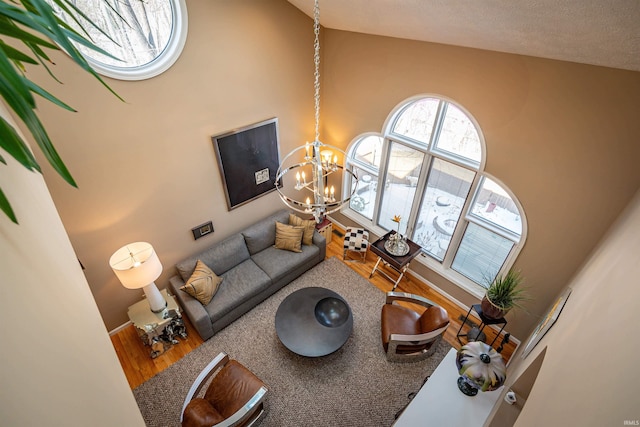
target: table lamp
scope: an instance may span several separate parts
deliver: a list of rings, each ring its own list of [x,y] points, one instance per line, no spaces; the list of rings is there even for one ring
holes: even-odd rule
[[[157,313],[165,309],[168,304],[156,286],[154,282],[160,275],[162,271],[162,265],[151,244],[144,242],[136,242],[124,246],[116,251],[111,257],[109,261],[110,266],[124,287],[131,289],[138,289],[142,288],[152,311]]]

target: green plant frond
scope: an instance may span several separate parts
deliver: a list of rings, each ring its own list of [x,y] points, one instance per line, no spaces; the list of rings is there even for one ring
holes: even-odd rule
[[[75,187],[77,186],[75,182],[54,148],[48,135],[42,124],[34,111],[34,105],[30,104],[14,86],[8,81],[0,78],[0,93],[9,106],[23,122],[27,127],[47,159],[52,166],[67,182]],[[14,152],[20,157],[15,157],[20,163],[28,167],[33,168],[37,163],[31,154],[29,162],[25,162],[25,156],[14,148]],[[0,53],[0,73],[4,74],[7,70],[7,65],[15,74],[15,71],[4,57]],[[24,83],[28,80],[20,76],[17,85],[28,90],[30,99],[32,100],[30,88]]]
[[[85,28],[77,17],[78,15],[86,22],[115,44],[120,46],[110,35],[103,30],[98,25],[94,24],[88,16],[73,3],[66,0],[53,0],[53,2],[61,8],[67,15],[71,17],[86,35],[90,40],[91,38]],[[117,15],[122,22],[129,26],[125,19],[118,13],[108,1],[104,1],[109,7],[115,15]],[[70,28],[66,24],[64,28]],[[73,11],[69,10],[73,8]]]
[[[19,50],[12,47],[6,44],[0,40],[0,49],[2,49],[7,58],[11,60],[24,71],[24,67],[23,67],[22,63],[37,64],[39,62]]]
[[[28,104],[31,108],[35,108],[35,101],[30,92],[28,87],[24,83],[22,75],[18,73],[5,53],[4,49],[0,49],[0,73],[3,77],[2,85],[5,89],[2,94],[3,98],[8,101],[13,99],[13,103],[24,102]]]
[[[511,269],[506,274],[496,277],[490,284],[487,289],[487,296],[493,304],[504,309],[510,309],[514,307],[521,307],[520,303],[527,300],[528,296],[525,289],[522,286],[523,279],[519,271]]]
[[[22,29],[9,19],[6,16],[0,15],[0,33],[12,38],[19,40],[25,43],[31,43],[52,49],[59,50],[59,48],[54,44],[33,34]]]
[[[10,21],[24,25],[27,28],[46,36],[48,38],[55,41],[55,38],[51,37],[52,33],[47,27],[42,25],[43,24],[37,20],[38,16],[37,14],[21,8],[4,2],[0,2],[0,16],[6,17]]]
[[[14,211],[13,210],[9,202],[1,188],[0,189],[0,208],[10,220],[16,224],[18,224],[18,221]]]
[[[28,147],[20,137],[16,131],[4,118],[0,118],[0,147],[13,157],[21,164],[28,169],[40,171],[40,168],[30,149]],[[2,161],[6,166],[6,161],[2,157]]]
[[[70,27],[62,29],[63,33],[71,40],[76,41],[76,42],[101,54],[109,57],[120,62],[121,60],[112,54],[105,50],[95,45],[89,40],[85,38],[76,31]]]
[[[4,163],[2,164],[7,165],[7,163],[3,156],[1,154],[0,156],[0,163]]]
[[[43,0],[22,0],[22,4],[28,9],[32,10],[30,18],[31,23],[36,26],[34,30],[41,32],[55,42],[71,56],[75,63],[86,62],[84,60],[68,38],[63,32],[61,26],[61,20],[55,16],[54,12],[50,5]]]
[[[76,44],[84,46],[109,57],[119,59],[89,41],[89,35],[84,37],[55,14],[51,5],[44,0],[0,0],[0,35],[20,41],[29,49],[30,53],[8,45],[0,38],[0,95],[18,119],[22,121],[31,134],[47,160],[60,176],[73,186],[77,186],[67,168],[55,149],[44,127],[37,114],[34,93],[39,95],[55,105],[70,111],[76,111],[24,75],[24,64],[42,64],[52,78],[59,82],[47,65],[53,63],[44,49],[63,50],[79,66],[94,77],[106,88],[120,100],[124,101],[93,69],[77,48]],[[29,170],[42,171],[29,147],[16,130],[5,119],[0,117],[0,147]],[[85,28],[78,21],[78,16],[112,40],[110,36],[95,24],[69,0],[51,0],[71,16],[86,34]],[[17,225],[17,218],[6,196],[0,188],[0,209]],[[113,12],[126,22],[113,6],[107,3]],[[4,158],[0,155],[0,163],[7,164]]]
[[[39,86],[31,81],[25,78],[25,82],[32,92],[36,93],[54,104],[62,108],[72,112],[76,112],[76,110]]]
[[[28,115],[27,120],[25,123],[34,137],[35,140],[48,161],[51,165],[62,178],[75,188],[77,185],[67,168],[55,149],[44,127],[33,111],[32,114]]]
[[[38,44],[34,43],[25,43],[30,49],[39,59],[43,59],[47,61],[48,62],[53,63],[53,62],[44,50]],[[60,50],[56,45],[55,50]]]
[[[64,14],[72,19],[77,25],[84,35],[82,36],[92,40],[92,39],[89,33],[85,28],[78,18],[80,16],[87,22],[91,23],[93,27],[97,29],[102,33],[102,29],[94,25],[90,19],[80,10],[73,4],[68,2],[64,0],[53,0],[53,2],[61,9]],[[60,25],[66,28],[71,29],[71,27],[63,20],[59,18]],[[71,13],[70,7],[74,9],[75,13]],[[104,34],[108,37],[111,36]]]
[[[46,61],[55,65],[45,53],[36,45],[26,45],[33,51],[35,55],[38,60],[39,64],[41,64],[47,72],[51,78],[52,78],[58,83],[63,84],[53,73],[45,61]]]
[[[80,36],[77,32],[61,27],[59,23],[60,19],[55,16],[53,10],[47,3],[42,0],[32,0],[32,4],[40,15],[34,18],[37,21],[41,22],[43,26],[49,26],[51,35],[49,37],[61,46],[67,53],[75,63],[94,77],[106,88],[119,99],[124,102],[124,99],[119,96],[97,73],[89,64],[76,48],[70,40],[74,40],[101,53],[106,51],[92,44],[87,40]],[[109,56],[113,56],[107,53],[104,53]],[[24,3],[28,0],[22,0]]]

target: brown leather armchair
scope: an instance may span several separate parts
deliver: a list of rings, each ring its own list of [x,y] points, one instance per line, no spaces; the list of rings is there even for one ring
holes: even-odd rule
[[[446,310],[432,302],[418,295],[400,292],[387,292],[386,304],[382,307],[381,318],[381,326],[382,344],[389,361],[400,362],[412,362],[427,358],[435,351],[436,343],[441,339],[450,323]],[[409,308],[393,303],[401,301],[422,305],[428,308],[421,314]]]
[[[237,361],[229,359],[227,353],[221,352],[198,376],[188,393],[184,403],[181,418],[182,427],[209,427],[254,426],[264,413],[264,401],[267,391],[265,384],[250,371]],[[203,387],[214,373],[215,374],[203,397],[197,397]]]

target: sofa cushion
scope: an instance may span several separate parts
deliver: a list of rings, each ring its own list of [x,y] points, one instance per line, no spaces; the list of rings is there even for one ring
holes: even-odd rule
[[[180,289],[198,300],[201,304],[205,305],[209,303],[217,291],[223,279],[219,277],[200,260],[198,259],[194,272],[184,285]]]
[[[241,233],[244,237],[248,250],[251,255],[255,254],[269,247],[274,245],[276,233],[275,222],[288,223],[288,218],[289,212],[285,210],[281,210],[254,224],[243,231]]]
[[[224,280],[220,286],[216,296],[205,308],[213,324],[235,308],[247,300],[269,287],[272,283],[270,278],[264,271],[259,268],[253,260],[248,259],[224,273],[222,276]]]
[[[270,277],[273,282],[277,282],[289,272],[297,268],[315,258],[319,258],[319,248],[314,245],[309,246],[302,246],[300,253],[296,253],[280,250],[273,247],[264,250],[259,253],[251,256],[255,263]]]
[[[275,248],[295,252],[302,252],[301,249],[302,238],[304,231],[304,227],[300,226],[295,226],[276,222],[276,227]]]
[[[176,264],[176,267],[180,275],[185,282],[190,278],[196,266],[198,259],[202,260],[213,272],[220,276],[235,266],[250,258],[243,236],[239,233],[233,235],[198,254]]]
[[[296,226],[301,226],[305,227],[302,239],[302,244],[307,245],[312,245],[313,243],[312,241],[315,229],[316,222],[313,219],[309,220],[305,220],[293,214],[289,214],[289,224]]]

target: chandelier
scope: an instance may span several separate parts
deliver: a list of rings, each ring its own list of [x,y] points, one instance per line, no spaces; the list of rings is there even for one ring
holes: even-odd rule
[[[345,152],[337,147],[322,143],[319,137],[320,97],[320,52],[319,33],[320,29],[319,14],[319,1],[315,0],[314,7],[314,64],[315,138],[313,142],[306,144],[295,149],[284,157],[276,173],[276,188],[283,202],[290,208],[299,212],[313,215],[316,222],[320,223],[326,215],[336,211],[346,204],[356,192],[358,178],[354,172],[340,164],[338,155],[345,159]],[[342,189],[341,180],[343,174],[349,174],[352,179],[351,192],[345,197],[339,197],[336,193]],[[295,192],[285,191],[284,179],[289,177],[288,182]]]

